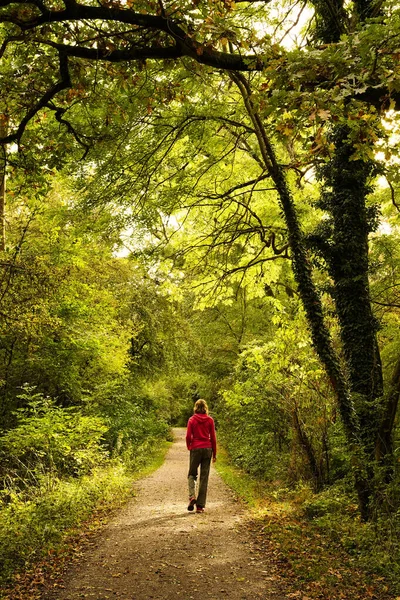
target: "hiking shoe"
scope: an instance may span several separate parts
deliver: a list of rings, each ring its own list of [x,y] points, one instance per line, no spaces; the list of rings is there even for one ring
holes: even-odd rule
[[[205,508],[203,507],[197,506],[196,513],[203,513],[205,512]]]
[[[189,502],[189,504],[187,508],[188,511],[192,511],[194,510],[194,506],[196,503],[196,498],[194,497],[190,497]]]

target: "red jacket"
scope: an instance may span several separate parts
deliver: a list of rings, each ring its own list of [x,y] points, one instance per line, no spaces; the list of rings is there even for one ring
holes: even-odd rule
[[[201,448],[212,448],[214,458],[217,453],[215,427],[213,418],[206,414],[196,413],[188,420],[186,438],[186,443],[188,450],[193,450]]]

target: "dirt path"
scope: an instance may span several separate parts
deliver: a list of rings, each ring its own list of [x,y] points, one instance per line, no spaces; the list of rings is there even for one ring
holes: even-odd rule
[[[255,600],[279,600],[284,597],[278,589],[273,589],[268,570],[244,526],[246,515],[213,468],[210,477],[207,511],[204,515],[189,513],[186,509],[187,492],[186,485],[188,454],[185,446],[183,429],[175,429],[175,440],[162,467],[153,474],[137,483],[137,495],[104,529],[95,546],[82,559],[81,563],[66,574],[63,588],[46,595],[47,600],[74,600],[83,598],[101,600],[116,598],[135,600],[169,600],[173,599],[194,600]]]

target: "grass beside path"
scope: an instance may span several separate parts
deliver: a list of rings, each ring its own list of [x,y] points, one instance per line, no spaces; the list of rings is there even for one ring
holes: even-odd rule
[[[119,463],[111,464],[100,468],[90,475],[77,480],[59,481],[52,490],[31,500],[15,502],[12,507],[6,507],[0,513],[0,555],[4,586],[0,588],[0,600],[35,600],[40,598],[45,583],[57,588],[60,578],[69,564],[80,559],[83,549],[92,545],[94,536],[106,523],[112,514],[134,495],[132,482],[150,474],[161,466],[172,443],[158,440],[133,471],[129,470]]]
[[[337,522],[330,528],[325,525],[330,514],[325,515],[325,521],[309,518],[304,510],[305,490],[296,493],[259,482],[231,464],[224,450],[220,449],[216,467],[223,479],[242,501],[250,507],[251,518],[247,525],[259,550],[265,555],[265,560],[270,572],[270,579],[279,581],[286,593],[287,598],[306,600],[400,600],[400,590],[395,581],[382,575],[377,568],[369,568],[364,557],[349,542],[349,533],[346,522],[332,514],[332,519]],[[361,531],[365,526],[353,514],[351,523]],[[367,529],[362,533],[368,535]]]

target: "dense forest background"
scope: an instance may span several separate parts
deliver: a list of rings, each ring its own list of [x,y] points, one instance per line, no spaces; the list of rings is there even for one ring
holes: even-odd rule
[[[365,555],[377,571],[398,577],[400,493],[398,403],[400,388],[399,162],[400,8],[393,2],[287,2],[194,0],[190,2],[35,0],[31,2],[1,0],[0,181],[0,414],[0,545],[4,577],[35,559],[102,498],[124,487],[130,472],[146,462],[174,425],[184,426],[198,397],[209,400],[220,439],[232,460],[246,472],[280,490],[303,490],[303,510],[337,532],[345,522],[349,550]]]

